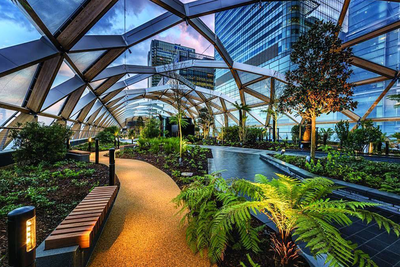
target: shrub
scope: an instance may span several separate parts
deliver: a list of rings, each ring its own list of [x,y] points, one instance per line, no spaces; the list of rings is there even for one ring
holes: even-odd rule
[[[64,126],[56,123],[50,126],[46,126],[36,122],[30,122],[25,124],[21,130],[15,129],[11,131],[11,136],[14,140],[14,148],[16,148],[16,152],[14,154],[14,161],[21,165],[36,164],[42,162],[54,162],[63,159],[65,156],[67,151],[66,146],[66,140],[72,133],[72,131]]]
[[[159,124],[159,120],[158,120],[154,118],[150,118],[150,119],[146,124],[141,134],[141,137],[146,138],[154,138],[159,137],[160,133]]]
[[[239,142],[239,126],[228,126],[230,127],[226,127],[222,128],[223,133],[223,137],[225,141],[230,142]]]
[[[254,143],[263,139],[264,131],[264,129],[262,128],[254,127],[251,127],[247,128],[247,141],[250,142]]]
[[[97,134],[96,137],[97,138],[99,139],[100,144],[113,143],[114,143],[115,138],[118,134],[119,132],[119,128],[116,126],[111,126],[107,128]]]

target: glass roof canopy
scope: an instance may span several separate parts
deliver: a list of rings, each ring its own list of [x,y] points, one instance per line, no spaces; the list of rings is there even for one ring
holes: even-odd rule
[[[88,0],[55,1],[17,0],[18,7],[43,36],[30,42],[0,49],[0,126],[12,127],[18,123],[36,120],[37,115],[48,118],[49,123],[56,121],[72,125],[72,129],[90,129],[94,131],[112,125],[124,126],[126,120],[138,114],[149,114],[158,110],[166,114],[173,113],[174,105],[171,96],[176,89],[169,84],[151,88],[129,89],[133,85],[156,74],[168,76],[171,71],[187,68],[206,68],[223,69],[230,73],[240,93],[237,99],[219,92],[195,86],[176,74],[175,78],[180,80],[188,104],[186,110],[188,116],[195,119],[200,108],[205,107],[219,118],[219,123],[227,125],[228,120],[237,122],[232,104],[236,102],[248,103],[255,107],[268,106],[271,96],[286,82],[283,74],[273,70],[234,61],[214,31],[201,20],[202,16],[261,2],[257,0],[206,1],[200,0],[184,3],[172,0],[150,0],[155,4],[164,9],[164,13],[120,35],[86,35],[91,29],[118,1],[114,0],[105,0],[100,3]],[[184,21],[212,44],[222,59],[221,61],[199,60],[192,60],[171,65],[154,67],[125,64],[117,64],[117,59],[130,48]],[[354,67],[371,72],[369,77],[357,76],[354,83],[359,86],[386,81],[392,81],[386,89],[362,114],[345,110],[342,115],[353,122],[367,118],[372,110],[398,79],[398,71],[379,62],[355,56],[353,62]],[[378,21],[372,29],[360,29],[344,40],[344,47],[351,46],[355,47],[374,38],[396,30],[400,27],[399,18],[391,15],[388,19]],[[350,0],[344,0],[336,7],[338,15],[337,22],[343,25],[348,9]],[[5,129],[0,130],[0,150],[10,142]],[[266,119],[256,112],[250,112],[252,119],[259,125],[266,125]],[[288,124],[300,123],[301,119],[287,113]],[[138,101],[146,99],[145,105],[139,105]]]

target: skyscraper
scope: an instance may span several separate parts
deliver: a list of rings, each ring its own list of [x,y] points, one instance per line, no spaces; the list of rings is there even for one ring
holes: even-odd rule
[[[348,30],[340,35],[346,41],[348,41],[392,23],[398,20],[400,13],[399,3],[384,1],[372,1],[352,0],[349,7]],[[395,121],[389,119],[400,115],[400,108],[394,108],[395,101],[388,100],[387,96],[400,92],[400,87],[397,80],[388,91],[386,95],[368,115],[368,111],[371,106],[390,84],[392,80],[388,80],[355,87],[355,98],[359,103],[355,112],[361,117],[367,114],[366,118],[377,120],[377,124],[381,126],[383,131],[389,134],[400,131],[400,123]],[[353,51],[356,56],[390,68],[394,70],[398,70],[400,57],[399,50],[399,30],[395,30],[388,33],[378,36],[354,46]],[[380,75],[357,67],[353,67],[354,71],[352,82],[378,77]]]
[[[282,1],[255,4],[217,13],[215,17],[215,32],[234,61],[271,69],[283,73],[289,69],[291,65],[289,57],[292,45],[302,33],[306,31],[315,19],[322,19],[336,21],[340,13],[344,0],[319,0],[317,1]],[[216,70],[216,90],[238,99],[239,92],[231,74],[228,70]],[[266,119],[266,113],[260,112],[267,107],[261,104],[260,100],[248,94],[245,94],[247,104],[253,106],[253,111]],[[249,85],[249,88],[268,96],[270,91],[270,81],[268,79]],[[295,122],[284,115],[279,122],[289,124]],[[276,80],[275,86],[277,94],[283,88],[283,84]],[[249,116],[248,125],[258,124],[253,118]],[[239,73],[240,79],[245,80],[247,74]],[[291,125],[280,128],[284,131],[289,131]],[[222,60],[218,53],[215,60]],[[232,112],[237,117],[237,112]]]
[[[196,53],[195,49],[183,46],[179,44],[174,44],[158,40],[152,40],[150,50],[148,54],[148,66],[157,66],[167,64],[174,62],[180,62],[190,60],[214,60],[213,57]],[[206,68],[191,68],[187,69],[183,69],[179,71],[179,74],[188,80],[195,85],[198,86],[210,89],[214,89],[214,76],[215,70]],[[157,86],[161,79],[161,75],[155,75],[150,77],[148,83],[149,87]]]

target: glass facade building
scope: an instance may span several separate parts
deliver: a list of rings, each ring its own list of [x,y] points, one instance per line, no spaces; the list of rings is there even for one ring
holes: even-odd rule
[[[400,14],[399,3],[382,1],[374,1],[352,0],[349,7],[348,24],[348,30],[343,32],[341,35],[345,42],[352,40],[362,35],[392,23],[398,21]],[[369,40],[353,46],[353,51],[356,56],[395,70],[399,69],[400,56],[399,51],[399,30],[395,30],[373,38]],[[397,81],[367,117],[369,119],[375,119],[377,124],[381,126],[383,131],[389,135],[400,131],[400,123],[397,121],[383,121],[400,116],[400,109],[394,107],[395,101],[389,100],[387,96],[400,92],[400,87]],[[379,82],[355,87],[355,98],[359,103],[355,112],[360,116],[364,115],[375,101],[389,84],[392,80],[388,80]],[[352,80],[357,81],[377,77],[380,75],[353,66],[354,72]]]
[[[329,20],[336,22],[343,6],[343,0],[333,1],[320,0],[316,1],[292,1],[255,4],[217,13],[215,17],[215,32],[222,42],[234,61],[262,67],[285,73],[291,66],[289,57],[291,50],[291,45],[302,33],[306,31],[315,19]],[[343,23],[343,28],[340,36],[344,42],[352,39],[398,20],[399,16],[399,4],[394,2],[353,0],[350,4],[348,12]],[[398,71],[399,57],[398,48],[399,32],[395,31],[368,40],[353,47],[354,55]],[[361,118],[392,80],[388,80],[372,84],[355,87],[355,98],[359,103],[355,112]],[[239,97],[239,92],[236,84],[230,72],[226,70],[216,70],[216,90],[237,98]],[[398,117],[400,110],[393,108],[394,103],[385,96],[367,117],[372,119]],[[317,119],[321,127],[334,127],[330,122],[349,118],[341,113],[332,113],[328,115],[323,115]],[[379,76],[379,75],[354,66],[354,73],[351,81],[358,81]],[[253,111],[258,112],[261,117],[266,117],[266,113],[260,112],[267,107],[258,105],[262,101],[252,96],[245,94],[247,104],[253,106]],[[249,88],[268,96],[270,91],[270,83],[267,79],[248,86]],[[382,127],[384,132],[391,134],[399,130],[400,124],[396,122],[380,122],[375,122]],[[295,122],[284,115],[279,121],[281,130],[287,133]],[[400,90],[396,82],[387,95],[394,94]],[[279,82],[275,83],[277,95],[285,86]],[[254,125],[259,124],[253,118],[249,117],[248,123]],[[246,80],[244,74],[239,73],[241,80]],[[215,59],[222,60],[221,56],[217,54]]]
[[[173,62],[180,62],[190,60],[214,60],[213,57],[196,53],[195,49],[183,46],[179,44],[175,44],[162,41],[158,40],[152,40],[150,49],[148,55],[148,66],[158,66],[172,63]],[[195,85],[209,89],[214,89],[214,76],[215,70],[210,68],[189,68],[187,69],[179,70],[179,74],[188,80]],[[154,75],[148,79],[148,86],[153,87],[158,85],[161,79],[161,75]]]

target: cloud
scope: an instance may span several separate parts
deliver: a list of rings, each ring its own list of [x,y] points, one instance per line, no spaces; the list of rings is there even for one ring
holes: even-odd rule
[[[37,31],[34,27],[24,15],[18,7],[9,0],[0,0],[0,21],[8,21],[18,25],[30,31]]]

